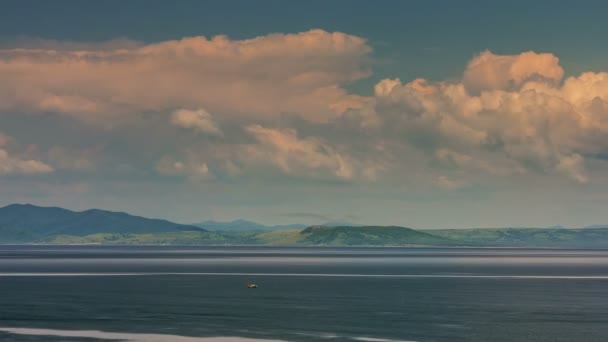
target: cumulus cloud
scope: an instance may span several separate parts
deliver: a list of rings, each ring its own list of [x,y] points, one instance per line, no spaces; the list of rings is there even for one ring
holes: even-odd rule
[[[530,51],[511,55],[502,55],[487,51],[475,56],[465,65],[460,79],[444,81],[385,79],[375,84],[372,96],[359,96],[345,91],[344,85],[368,76],[371,49],[364,39],[343,33],[313,30],[294,34],[272,34],[244,40],[233,40],[224,36],[187,38],[150,44],[121,40],[103,44],[85,44],[54,42],[34,42],[0,50],[0,111],[35,112],[56,112],[89,121],[111,123],[148,112],[161,112],[157,116],[175,126],[222,138],[210,141],[191,134],[177,140],[152,159],[159,174],[207,179],[253,175],[273,170],[292,177],[347,180],[380,180],[384,177],[404,178],[427,167],[429,183],[445,188],[459,188],[458,184],[471,184],[479,173],[493,177],[517,177],[537,172],[564,176],[578,183],[592,182],[589,159],[608,154],[608,72],[589,72],[564,78],[565,72],[555,54]],[[91,170],[90,156],[56,148],[47,152],[49,163],[57,169]],[[15,173],[17,161],[36,161],[38,156],[20,157],[8,153],[9,138],[0,135],[0,148],[5,152],[4,163]],[[462,170],[456,181],[448,171]]]
[[[325,121],[340,112],[362,106],[366,99],[346,92],[341,85],[369,76],[367,61],[371,49],[362,38],[338,32],[313,30],[294,34],[272,34],[244,40],[232,40],[225,36],[217,36],[210,39],[201,36],[144,45],[132,43],[80,44],[39,44],[38,48],[31,46],[0,49],[0,76],[4,80],[0,86],[0,111],[54,112],[72,115],[86,120],[108,122],[117,119],[124,119],[127,114],[154,111],[171,111],[182,108],[205,108],[214,113],[220,112],[229,115],[246,115],[269,119],[285,113],[296,113],[310,120]]]
[[[482,156],[474,156],[453,151],[446,148],[441,148],[435,151],[435,156],[441,164],[449,167],[460,168],[471,170],[476,170],[495,175],[508,175],[520,173],[525,173],[525,169],[520,165],[516,161],[502,158],[497,158],[491,154],[486,154]]]
[[[186,176],[198,180],[208,180],[213,178],[213,177],[206,162],[200,162],[192,160],[184,161],[175,160],[170,157],[166,156],[157,162],[156,167],[157,170],[160,174],[170,176]]]
[[[10,155],[5,149],[0,149],[0,175],[27,174],[39,174],[52,172],[53,168],[47,164],[43,162],[37,160],[29,159],[24,159],[14,156]]]
[[[180,109],[173,112],[171,118],[171,122],[175,125],[189,129],[193,129],[200,132],[212,135],[222,136],[223,133],[210,113],[203,109],[194,110]]]
[[[209,174],[210,179],[254,176],[266,178],[280,174],[294,178],[336,180],[346,181],[363,180],[372,181],[385,170],[383,164],[367,158],[356,158],[344,147],[316,136],[301,137],[296,130],[289,128],[273,128],[255,124],[244,127],[245,133],[249,136],[251,141],[244,143],[224,143],[211,146],[206,149],[189,148],[176,158],[168,156],[163,157],[157,164],[157,172],[166,175],[181,175],[193,178],[200,178],[201,174],[205,175]]]
[[[559,64],[559,60],[555,55],[548,53],[538,53],[531,51],[526,52],[516,55],[498,55],[489,51],[485,51],[474,58],[469,62],[464,73],[463,82],[469,91],[478,92],[485,90],[503,90],[515,87],[521,86],[524,82],[535,79],[548,80],[548,81],[557,82],[563,77],[564,71]]]
[[[258,160],[263,160],[272,164],[287,174],[309,173],[314,175],[315,171],[324,171],[335,177],[343,179],[352,179],[355,172],[353,162],[348,155],[342,153],[319,138],[310,137],[306,138],[299,138],[295,130],[291,129],[283,130],[268,128],[258,125],[252,125],[245,129],[259,142],[245,147],[247,156],[253,161]]]
[[[605,154],[608,149],[608,73],[586,73],[563,80],[564,71],[555,55],[548,53],[525,52],[517,55],[497,55],[488,51],[474,57],[468,65],[461,79],[435,82],[420,78],[405,83],[398,79],[384,79],[375,84],[373,96],[362,102],[359,108],[350,108],[341,116],[326,122],[307,126],[298,121],[292,126],[271,127],[265,124],[246,125],[244,129],[254,143],[232,143],[228,141],[214,153],[195,158],[194,165],[203,161],[214,171],[237,175],[252,172],[262,165],[270,166],[286,175],[317,178],[330,177],[343,180],[370,179],[392,175],[396,178],[407,178],[412,172],[421,172],[419,155],[412,157],[412,151],[416,150],[426,157],[426,166],[430,182],[446,189],[461,188],[476,181],[477,175],[496,177],[512,177],[535,173],[563,175],[578,183],[592,182],[586,171],[586,159]],[[461,170],[456,180],[445,175],[446,170]],[[203,114],[203,122],[209,118]]]
[[[49,165],[41,161],[11,154],[10,155],[6,145],[14,139],[0,132],[0,175],[8,175],[23,174],[27,175],[32,174],[39,174],[52,172],[53,168]]]
[[[375,87],[375,115],[383,124],[384,134],[390,134],[424,150],[433,151],[434,159],[444,164],[496,175],[522,174],[530,170],[561,173],[580,183],[586,183],[585,159],[608,151],[608,74],[590,72],[561,81],[564,72],[556,56],[548,53],[525,52],[518,55],[498,55],[485,51],[469,63],[462,80],[438,82],[419,79],[404,83],[397,79],[382,80]],[[449,184],[444,178],[440,183]]]
[[[438,187],[447,190],[457,190],[463,188],[468,185],[465,181],[456,179],[453,179],[447,176],[443,175],[436,177],[435,183]]]
[[[581,183],[587,183],[588,179],[584,171],[584,167],[583,163],[584,161],[583,157],[577,154],[565,156],[560,157],[558,162],[557,169],[558,170],[573,178],[575,180]]]

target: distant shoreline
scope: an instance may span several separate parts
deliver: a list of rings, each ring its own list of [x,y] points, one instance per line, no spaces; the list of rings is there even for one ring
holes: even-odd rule
[[[536,249],[551,250],[582,250],[591,251],[596,250],[601,251],[608,250],[608,247],[597,247],[593,248],[571,247],[549,246],[437,246],[427,245],[406,246],[388,245],[384,246],[372,245],[341,245],[343,246],[336,245],[332,246],[324,245],[221,245],[169,244],[106,244],[100,243],[78,244],[60,244],[38,243],[8,244],[0,243],[0,248],[9,246],[20,247],[31,246],[50,247],[69,247],[73,246],[78,247],[165,247],[188,248],[200,248],[211,247],[216,248],[220,247],[235,248],[257,248],[272,249],[287,248],[310,249],[345,249],[354,248],[377,249],[510,249],[532,250]]]

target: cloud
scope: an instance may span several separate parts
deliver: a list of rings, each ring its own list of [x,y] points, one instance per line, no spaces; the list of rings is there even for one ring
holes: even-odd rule
[[[441,148],[435,151],[435,155],[437,159],[442,165],[471,170],[476,170],[495,175],[508,175],[526,173],[525,169],[516,161],[503,158],[498,158],[491,154],[486,154],[482,157],[474,157],[474,156],[453,151],[446,148]]]
[[[351,154],[347,148],[316,136],[300,136],[294,128],[273,128],[255,124],[243,128],[247,141],[238,143],[225,141],[197,146],[190,146],[174,156],[166,155],[156,165],[157,172],[164,175],[184,176],[200,180],[201,174],[208,175],[207,179],[218,179],[253,178],[276,179],[281,176],[304,179],[351,181],[374,181],[384,170],[384,166],[367,157],[358,158]]]
[[[10,154],[7,148],[8,143],[13,141],[13,138],[2,133],[0,133],[0,176],[5,175],[17,175],[15,174],[27,175],[47,173],[54,171],[51,166],[41,161],[11,154]]]
[[[326,178],[333,178],[345,180],[368,176],[364,170],[368,168],[344,151],[317,137],[299,137],[296,131],[292,129],[276,129],[264,127],[260,125],[246,126],[246,131],[258,142],[242,147],[242,156],[247,163],[256,163],[260,161],[271,164],[286,174],[290,175]]]
[[[435,184],[439,187],[446,190],[457,190],[463,188],[468,185],[465,181],[461,180],[453,179],[447,176],[443,175],[436,177]]]
[[[222,136],[223,133],[214,120],[211,114],[203,109],[194,110],[180,109],[173,112],[171,117],[171,121],[173,124],[184,128],[193,129],[200,132],[218,136]]]
[[[24,174],[24,175],[48,173],[53,171],[52,167],[45,163],[37,160],[29,159],[23,159],[11,155],[4,149],[0,149],[0,175]]]
[[[10,141],[10,137],[1,133],[0,134],[0,147],[4,146]]]
[[[468,65],[462,80],[437,82],[419,79],[404,83],[397,79],[384,79],[375,86],[374,112],[378,121],[382,122],[381,133],[434,154],[434,160],[443,165],[500,176],[525,173],[529,171],[556,172],[563,174],[580,183],[589,181],[585,169],[585,159],[608,151],[608,74],[589,72],[561,81],[564,72],[556,56],[546,53],[525,52],[517,55],[497,55],[487,51],[473,59]],[[443,185],[451,183],[442,178]]]
[[[90,150],[82,150],[70,149],[60,146],[54,146],[48,150],[48,161],[57,169],[76,171],[91,171],[95,168],[94,159],[98,151]]]
[[[187,164],[204,162],[214,174],[245,175],[258,175],[269,168],[290,176],[316,179],[365,180],[391,179],[396,180],[425,179],[444,188],[455,188],[493,177],[517,177],[534,173],[563,175],[578,183],[592,182],[587,171],[587,159],[608,152],[608,74],[589,72],[562,80],[564,71],[555,55],[548,53],[525,52],[515,55],[499,55],[486,51],[470,61],[461,79],[436,82],[420,78],[405,83],[398,79],[383,79],[374,86],[374,96],[361,103],[361,107],[348,109],[343,114],[326,122],[288,121],[275,120],[275,128],[267,124],[245,124],[244,130],[254,141],[245,143],[231,133],[222,144],[198,153],[190,151]],[[462,171],[456,180],[444,175],[448,171]]]
[[[320,214],[315,213],[299,212],[292,212],[290,213],[285,213],[278,216],[300,219],[315,220],[328,222],[333,220],[328,216]]]
[[[113,130],[113,135],[133,131],[132,137],[118,140],[144,150],[133,162],[134,168],[153,165],[158,174],[208,180],[282,175],[319,180],[401,182],[424,179],[431,185],[474,182],[495,177],[522,177],[537,173],[567,178],[579,183],[593,182],[594,172],[588,169],[602,164],[589,161],[608,153],[608,73],[588,72],[567,77],[556,54],[529,51],[505,56],[487,50],[473,57],[463,68],[461,78],[434,82],[423,78],[405,81],[393,77],[378,81],[369,97],[347,93],[345,85],[369,76],[371,49],[365,39],[344,33],[315,30],[292,34],[272,34],[237,41],[224,36],[194,37],[149,44],[124,40],[100,43],[33,41],[0,50],[0,111],[23,112],[54,112],[90,122],[112,124],[144,115],[153,119]],[[0,146],[6,153],[5,160],[38,161],[40,155],[47,157],[51,170],[93,170],[93,154],[55,147],[41,154],[22,156],[5,147],[11,140],[0,135]],[[152,127],[163,122],[200,133],[177,136],[172,126]],[[127,154],[105,160],[129,159]],[[204,134],[222,139],[204,139]],[[154,131],[150,137],[143,127]]]
[[[324,121],[350,108],[360,108],[367,99],[346,92],[341,86],[368,76],[368,55],[372,51],[363,38],[338,32],[327,32],[319,29],[295,34],[272,34],[244,40],[232,40],[225,36],[217,36],[210,39],[201,36],[144,45],[126,40],[95,44],[61,44],[57,42],[30,44],[0,50],[0,75],[3,80],[0,90],[0,111],[51,112],[66,114],[93,122],[113,123],[128,118],[129,114],[156,111],[171,111],[183,108],[205,108],[211,112],[268,119],[287,113],[296,113],[309,120]]]
[[[580,183],[587,183],[588,179],[584,171],[584,158],[577,154],[567,156],[563,156],[560,158],[557,166],[557,170],[569,176],[575,180]]]
[[[195,160],[181,161],[175,160],[170,157],[166,156],[157,162],[156,169],[161,175],[170,176],[186,176],[195,180],[208,180],[213,178],[213,176],[209,169],[207,163],[194,161]]]
[[[474,93],[486,90],[504,90],[514,87],[520,87],[524,82],[536,79],[556,82],[560,81],[564,74],[564,70],[559,64],[559,60],[555,55],[548,53],[538,53],[531,51],[526,52],[516,55],[498,55],[489,51],[485,51],[474,58],[468,63],[464,73],[463,82],[469,91]]]

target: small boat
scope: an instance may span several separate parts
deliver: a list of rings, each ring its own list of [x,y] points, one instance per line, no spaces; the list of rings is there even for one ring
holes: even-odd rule
[[[258,286],[257,284],[253,283],[249,283],[248,285],[247,283],[247,288],[257,288]]]

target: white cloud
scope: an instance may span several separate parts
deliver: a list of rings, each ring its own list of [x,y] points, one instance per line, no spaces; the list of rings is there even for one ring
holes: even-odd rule
[[[24,159],[10,155],[5,149],[0,149],[0,175],[25,174],[39,174],[52,172],[53,168],[47,164],[43,162],[37,160],[29,159]]]
[[[437,186],[443,189],[448,190],[457,190],[463,188],[468,185],[465,181],[456,179],[453,179],[447,176],[443,175],[436,177],[435,183]]]
[[[156,169],[160,174],[170,176],[186,176],[196,180],[208,180],[213,178],[213,175],[211,174],[207,163],[190,160],[186,161],[179,161],[167,156],[166,156],[156,163]]]
[[[17,156],[9,153],[6,145],[13,141],[12,137],[6,135],[0,132],[0,176],[4,175],[25,174],[35,174],[48,173],[53,171],[53,168],[49,165],[41,161],[21,156]]]
[[[566,156],[562,156],[559,160],[557,167],[557,171],[558,170],[569,176],[575,180],[580,183],[587,183],[588,179],[584,171],[584,160],[581,156],[577,154]]]
[[[564,72],[556,56],[546,53],[525,52],[518,55],[502,56],[485,51],[469,63],[462,79],[438,82],[418,78],[405,84],[398,79],[384,79],[375,85],[373,97],[366,100],[360,108],[350,108],[341,117],[306,130],[293,126],[272,128],[268,125],[247,125],[245,130],[256,142],[248,144],[227,140],[212,153],[202,151],[198,159],[204,160],[212,170],[226,171],[229,164],[232,176],[256,171],[262,165],[270,166],[288,175],[313,178],[360,179],[377,179],[379,175],[393,175],[393,179],[411,176],[415,172],[437,172],[435,183],[447,188],[478,181],[480,175],[491,177],[517,177],[532,173],[561,174],[579,183],[590,182],[586,167],[586,159],[605,154],[608,148],[608,73],[587,73],[562,80]],[[460,174],[461,180],[456,181],[441,174],[442,170],[420,171],[426,167],[459,169],[472,174]],[[412,147],[424,153],[427,166],[412,165],[426,162],[412,155]]]
[[[212,135],[221,136],[223,135],[223,133],[213,118],[212,115],[203,109],[194,110],[180,109],[173,112],[171,117],[171,121],[173,124],[184,128],[193,129],[200,132]]]
[[[480,92],[486,90],[505,90],[514,87],[520,87],[524,82],[536,79],[548,80],[554,82],[560,81],[563,76],[564,71],[559,64],[559,60],[555,55],[548,53],[538,53],[531,51],[526,52],[516,55],[497,55],[489,51],[485,51],[474,58],[470,61],[464,73],[463,82],[467,87],[467,89],[473,92]]]
[[[312,176],[319,171],[341,179],[352,179],[355,173],[353,162],[349,156],[318,138],[311,137],[305,138],[299,138],[295,130],[281,130],[268,128],[258,125],[247,126],[246,131],[254,137],[259,143],[245,146],[246,158],[252,161],[261,160],[272,164],[285,173],[294,175],[308,174]]]
[[[364,39],[343,33],[313,30],[294,34],[272,34],[244,40],[232,40],[224,36],[217,36],[210,39],[200,36],[145,45],[136,43],[64,44],[54,43],[0,50],[0,75],[3,81],[0,87],[0,111],[53,112],[67,114],[89,121],[112,122],[125,119],[129,114],[153,111],[171,111],[181,108],[205,108],[211,112],[269,119],[285,113],[297,113],[309,120],[324,121],[350,108],[360,108],[365,98],[349,94],[341,86],[369,75],[367,57],[371,50]]]
[[[608,150],[608,73],[586,73],[560,81],[564,72],[557,57],[551,54],[528,52],[517,55],[500,56],[485,51],[469,63],[461,81],[434,82],[418,79],[405,84],[397,79],[382,80],[375,87],[375,113],[379,121],[383,122],[383,134],[390,135],[434,152],[436,159],[466,169],[497,175],[521,174],[529,170],[557,171],[582,184],[588,181],[585,170],[585,158]]]
[[[199,179],[208,174],[210,178],[258,177],[267,178],[277,177],[281,175],[295,178],[312,179],[341,180],[345,181],[362,180],[372,181],[385,170],[383,164],[374,162],[371,158],[357,159],[344,148],[319,137],[302,137],[293,129],[271,128],[255,124],[247,126],[243,129],[254,140],[246,143],[225,143],[217,144],[200,149],[195,147],[191,147],[180,153],[180,157],[165,156],[156,164],[158,173],[169,175],[180,175],[195,179]]]
[[[512,55],[499,55],[485,50],[465,65],[461,79],[436,82],[421,78],[406,82],[393,78],[381,80],[374,86],[374,94],[368,97],[349,94],[343,86],[368,76],[370,48],[365,39],[343,33],[313,30],[295,34],[272,34],[244,40],[233,40],[226,37],[193,37],[151,44],[126,41],[85,45],[38,42],[0,51],[0,111],[50,111],[74,116],[84,120],[111,123],[150,111],[170,113],[170,124],[221,138],[199,144],[195,135],[175,140],[175,144],[166,148],[156,166],[158,173],[169,175],[185,175],[208,179],[253,175],[272,169],[293,177],[348,180],[377,179],[386,175],[404,178],[427,167],[431,180],[443,176],[444,168],[461,169],[473,175],[462,177],[469,184],[478,173],[493,177],[518,177],[538,172],[560,175],[580,183],[592,182],[589,159],[604,155],[608,150],[608,73],[587,72],[564,79],[564,70],[555,54],[530,51]],[[55,150],[48,153],[49,163],[58,169],[91,169],[89,156]],[[0,145],[8,155],[8,139],[0,135]],[[13,160],[36,160],[36,158],[4,157]],[[413,149],[425,157],[411,156]],[[454,180],[447,178],[440,181],[445,185]],[[237,128],[243,127],[245,137]]]

